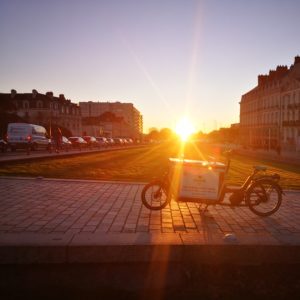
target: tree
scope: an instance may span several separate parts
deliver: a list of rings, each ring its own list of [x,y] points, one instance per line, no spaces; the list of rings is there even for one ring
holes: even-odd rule
[[[161,140],[169,140],[173,138],[174,138],[174,133],[171,129],[167,128],[164,128],[160,130],[159,135]]]
[[[207,135],[212,141],[217,142],[225,143],[226,142],[230,143],[234,143],[238,141],[239,133],[239,127],[232,127],[228,128],[220,128],[219,130],[215,130],[211,132],[208,134]]]
[[[149,128],[148,132],[151,133],[153,131],[157,131],[158,133],[158,129],[156,127],[152,127],[150,128]]]
[[[150,140],[154,140],[155,141],[159,140],[159,134],[158,130],[152,130],[147,136],[146,134],[146,139],[150,141]]]

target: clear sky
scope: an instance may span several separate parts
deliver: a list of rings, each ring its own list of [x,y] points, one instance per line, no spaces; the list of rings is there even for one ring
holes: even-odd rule
[[[36,89],[42,94],[52,90],[56,97],[61,93],[74,102],[85,101],[111,101],[132,102],[144,116],[144,131],[147,132],[149,127],[167,127],[174,128],[176,121],[184,114],[188,115],[197,129],[207,131],[239,121],[239,103],[242,94],[256,86],[258,74],[264,74],[278,65],[292,65],[295,55],[300,55],[300,0],[114,0],[0,0],[0,92],[10,92],[11,88],[23,93]]]

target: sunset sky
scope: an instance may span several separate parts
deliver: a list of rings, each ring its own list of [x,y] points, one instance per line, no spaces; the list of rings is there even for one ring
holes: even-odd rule
[[[295,55],[300,55],[300,40],[299,36],[300,20],[300,0],[294,0],[108,0],[50,0],[0,0],[0,92],[9,92],[12,88],[23,94],[36,88],[41,94],[52,90],[55,96],[63,94],[74,102],[85,101],[109,101],[132,102],[144,116],[144,131],[147,132],[149,127],[168,127],[173,128],[182,115],[187,114],[197,130],[209,131],[222,126],[226,126],[239,121],[239,103],[241,95],[253,88],[257,82],[257,75],[267,73],[278,65],[292,65]]]

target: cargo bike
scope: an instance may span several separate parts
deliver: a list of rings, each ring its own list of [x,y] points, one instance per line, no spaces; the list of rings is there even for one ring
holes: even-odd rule
[[[155,179],[144,186],[141,196],[142,202],[148,209],[155,210],[160,210],[166,207],[170,202],[172,198],[179,202],[193,202],[207,205],[202,212],[207,210],[208,205],[220,205],[234,207],[246,206],[255,214],[263,217],[272,215],[279,209],[282,202],[283,191],[279,184],[280,176],[275,173],[270,174],[266,173],[267,168],[263,166],[254,166],[251,174],[249,175],[241,186],[227,186],[224,181],[225,177],[230,167],[231,150],[226,153],[227,159],[227,163],[192,160],[173,158],[169,158],[169,164],[168,169],[162,178]]]

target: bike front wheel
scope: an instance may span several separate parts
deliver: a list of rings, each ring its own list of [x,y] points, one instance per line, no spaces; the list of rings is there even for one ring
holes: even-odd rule
[[[281,204],[282,200],[282,193],[281,189],[277,183],[271,180],[266,179],[264,180],[259,180],[253,183],[249,188],[247,192],[246,198],[246,202],[250,210],[257,215],[262,216],[269,216],[276,212],[279,208]]]
[[[142,202],[148,209],[155,210],[160,210],[166,207],[170,201],[170,198],[166,189],[162,182],[160,180],[156,180],[149,183],[143,188],[141,198],[142,198]]]

